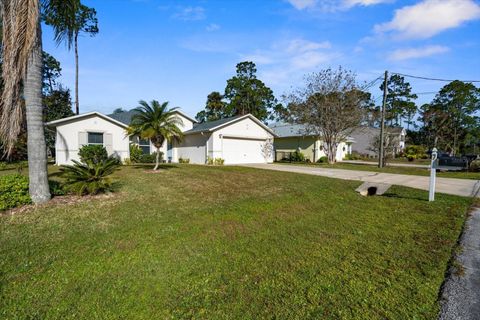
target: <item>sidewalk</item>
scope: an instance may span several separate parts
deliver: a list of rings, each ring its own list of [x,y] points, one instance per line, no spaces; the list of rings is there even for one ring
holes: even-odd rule
[[[420,164],[400,163],[391,162],[387,163],[387,166],[394,167],[404,167],[421,168],[428,169],[431,167],[428,165],[424,164]],[[342,163],[357,164],[368,165],[372,165],[377,166],[378,162],[359,160],[343,160]]]
[[[384,183],[409,187],[429,191],[429,177],[425,176],[408,175],[383,173],[364,171],[337,169],[290,165],[268,164],[251,164],[246,166],[254,168],[290,172],[322,176],[346,180],[362,181],[380,183]],[[441,178],[437,177],[436,192],[454,195],[470,197],[475,196],[479,197],[480,180],[459,179],[449,178]]]

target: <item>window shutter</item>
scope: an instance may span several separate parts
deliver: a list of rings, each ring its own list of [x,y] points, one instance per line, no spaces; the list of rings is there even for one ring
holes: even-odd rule
[[[104,147],[106,148],[108,155],[112,155],[113,153],[113,139],[112,134],[108,133],[104,133]]]
[[[89,144],[88,143],[87,138],[88,140],[88,136],[87,132],[80,132],[79,131],[78,136],[79,149],[85,145]]]

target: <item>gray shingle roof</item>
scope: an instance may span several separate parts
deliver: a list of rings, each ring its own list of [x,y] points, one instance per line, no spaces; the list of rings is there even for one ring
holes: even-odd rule
[[[233,117],[225,118],[213,121],[204,122],[204,123],[195,124],[193,128],[185,132],[185,134],[201,132],[204,132],[216,127],[230,122],[238,118],[243,117],[243,115],[239,115]]]
[[[107,115],[110,117],[114,119],[127,125],[130,125],[133,115],[137,112],[133,109],[128,111]],[[178,109],[176,112],[181,115],[185,117],[195,123],[196,120],[190,117]]]
[[[116,113],[108,115],[110,117],[114,119],[127,125],[130,125],[132,117],[137,112],[133,109],[125,112]]]
[[[270,127],[277,136],[281,138],[282,137],[287,137],[308,136],[309,134],[307,129],[304,125],[298,124],[290,124],[280,123],[277,123],[270,125]]]

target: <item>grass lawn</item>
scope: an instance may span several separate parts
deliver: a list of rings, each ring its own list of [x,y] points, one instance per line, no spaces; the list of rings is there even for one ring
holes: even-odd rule
[[[236,167],[211,167],[188,165],[167,165],[160,174],[145,173],[145,167],[124,167],[115,175],[119,182],[118,192],[111,196],[69,205],[58,204],[11,216],[0,216],[0,319],[260,319],[435,319],[438,311],[438,294],[451,253],[462,227],[470,199],[439,194],[435,203],[426,202],[427,192],[393,186],[388,196],[364,198],[353,191],[360,183],[313,176]]]
[[[431,175],[429,169],[420,168],[412,167],[400,167],[388,166],[383,168],[379,168],[374,165],[364,164],[342,163],[341,162],[333,164],[334,165],[319,163],[310,164],[302,163],[298,163],[278,162],[278,164],[295,165],[300,165],[317,166],[327,168],[342,169],[351,170],[368,171],[388,173],[427,176]],[[467,179],[480,180],[480,172],[459,172],[449,171],[447,172],[437,172],[437,177]]]

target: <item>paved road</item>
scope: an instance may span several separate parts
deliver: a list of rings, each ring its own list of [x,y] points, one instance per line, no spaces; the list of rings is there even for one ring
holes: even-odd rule
[[[480,234],[478,231],[480,228],[480,208],[475,208],[471,213],[466,223],[460,242],[462,249],[456,258],[458,262],[463,266],[462,270],[457,270],[453,266],[443,287],[441,303],[441,310],[439,320],[476,320],[480,319]]]
[[[255,168],[298,173],[323,176],[339,179],[383,183],[398,185],[425,190],[429,189],[429,177],[423,176],[394,174],[352,170],[323,168],[313,167],[298,165],[262,164],[250,164],[245,166]],[[436,192],[462,196],[475,196],[479,197],[480,180],[445,178],[437,178],[436,188]]]

